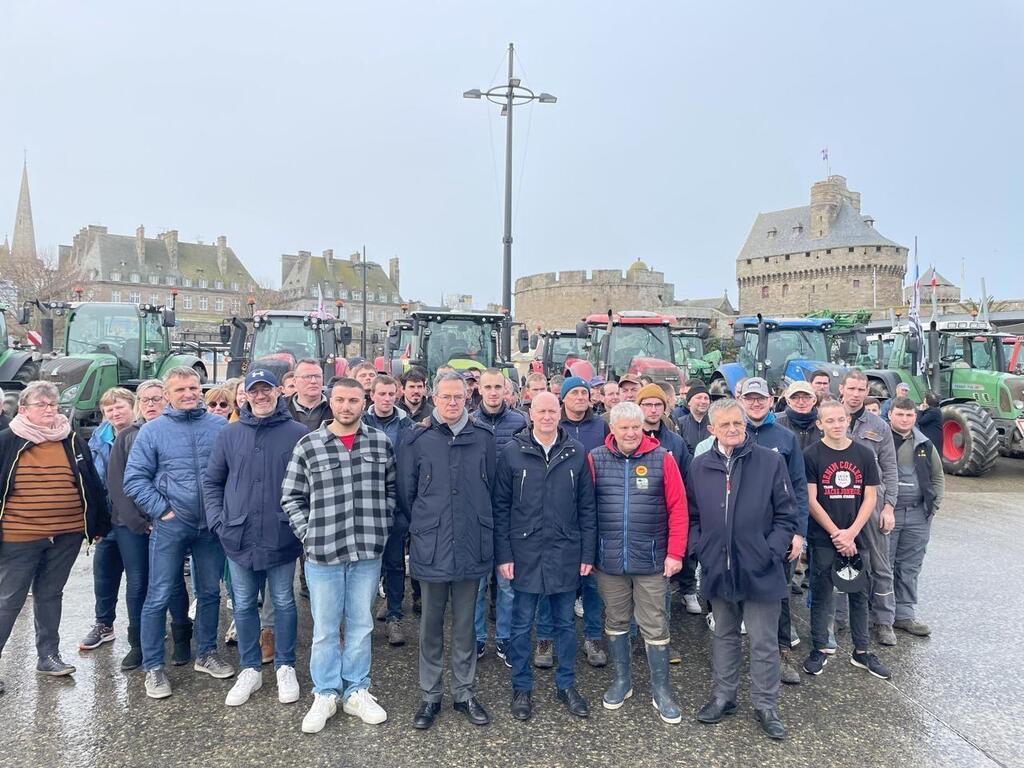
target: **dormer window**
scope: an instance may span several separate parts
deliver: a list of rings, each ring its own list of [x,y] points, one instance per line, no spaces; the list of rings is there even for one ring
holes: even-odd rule
[[[768,230],[767,235],[768,239],[773,239],[776,237],[777,233],[777,228],[773,227]]]
[[[802,224],[797,223],[793,225],[792,230],[795,235],[801,235],[803,230]]]
[[[119,271],[111,272],[110,280],[116,282],[121,282],[121,274]]]

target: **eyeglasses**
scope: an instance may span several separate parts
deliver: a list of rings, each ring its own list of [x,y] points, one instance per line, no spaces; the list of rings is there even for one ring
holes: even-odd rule
[[[323,374],[306,374],[304,375],[296,375],[294,378],[299,380],[306,381],[323,380]]]
[[[24,405],[27,407],[35,407],[47,410],[51,409],[55,410],[58,408],[58,404],[54,402],[35,402],[33,403],[25,403]]]
[[[158,404],[164,401],[164,396],[157,396],[155,397],[145,397],[138,399],[141,404],[153,405]]]
[[[229,407],[229,403],[225,401],[221,401],[219,402],[213,402],[209,403],[209,407],[225,408],[225,409]]]
[[[434,396],[439,400],[443,402],[460,402],[465,400],[466,396],[461,394],[451,395],[443,395],[439,394]]]
[[[659,400],[654,401],[644,402],[640,403],[640,408],[663,408],[665,407],[663,402]]]

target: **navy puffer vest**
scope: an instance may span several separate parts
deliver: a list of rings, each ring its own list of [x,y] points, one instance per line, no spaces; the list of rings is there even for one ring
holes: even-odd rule
[[[591,455],[594,464],[598,525],[598,545],[597,568],[607,574],[618,575],[626,574],[645,575],[662,572],[667,551],[668,517],[664,494],[664,466],[666,449],[659,445],[644,452],[641,447],[629,458],[605,445],[592,450]]]

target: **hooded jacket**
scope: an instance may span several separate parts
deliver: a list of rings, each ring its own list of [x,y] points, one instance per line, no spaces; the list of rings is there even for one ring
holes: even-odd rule
[[[784,458],[777,452],[756,444],[752,435],[748,434],[744,442],[727,457],[715,445],[694,459],[687,488],[687,496],[690,512],[690,551],[695,553],[703,571],[701,591],[708,599],[767,601],[780,600],[788,594],[783,561],[798,526],[798,515]]]
[[[891,428],[878,416],[868,411],[862,407],[858,413],[851,416],[850,436],[871,448],[875,456],[881,482],[878,492],[876,510],[881,510],[885,503],[895,507],[898,488],[898,474],[894,443]]]
[[[942,448],[942,422],[943,422],[941,409],[937,407],[929,407],[918,412],[917,422],[916,426],[932,443],[940,452]]]
[[[493,567],[494,534],[491,496],[496,468],[493,432],[468,418],[456,435],[448,425],[431,414],[426,420],[403,433],[398,452],[398,507],[401,518],[399,524],[408,528],[410,537],[409,552],[410,571],[413,578],[431,582],[446,582],[479,579],[490,573]]]
[[[397,449],[401,432],[411,427],[413,423],[405,410],[397,406],[394,407],[391,416],[386,419],[377,415],[372,404],[363,417],[362,421],[369,426],[380,430],[386,434],[393,447]]]
[[[152,522],[172,511],[184,523],[197,528],[205,528],[207,524],[201,482],[216,438],[227,423],[223,417],[209,413],[201,399],[195,408],[187,410],[176,409],[169,405],[165,406],[162,415],[142,425],[129,454],[124,476],[124,491]]]
[[[275,411],[265,418],[256,417],[247,403],[239,412],[239,419],[221,430],[214,444],[202,483],[207,525],[220,540],[227,556],[233,561],[251,570],[260,571],[295,560],[301,552],[301,544],[292,532],[287,516],[281,507],[281,488],[286,467],[298,440],[308,432],[305,426],[293,420],[284,398],[279,397]]]
[[[559,427],[555,443],[547,456],[528,429],[521,431],[508,442],[499,454],[493,499],[494,513],[495,563],[514,563],[513,589],[535,594],[554,594],[575,591],[579,584],[580,564],[594,564],[596,555],[597,527],[593,479],[582,444],[568,437],[564,429]]]
[[[597,569],[609,574],[651,575],[663,571],[666,555],[681,561],[686,553],[687,529],[687,514],[686,493],[679,470],[671,454],[654,438],[645,434],[635,452],[627,456],[618,449],[614,436],[609,434],[604,445],[590,452],[589,459],[594,476],[598,523],[598,542]]]

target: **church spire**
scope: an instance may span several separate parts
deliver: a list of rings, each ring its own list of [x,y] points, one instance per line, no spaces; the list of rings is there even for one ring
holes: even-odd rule
[[[16,217],[11,246],[11,257],[17,259],[36,259],[37,257],[27,172],[27,158],[24,163]]]

